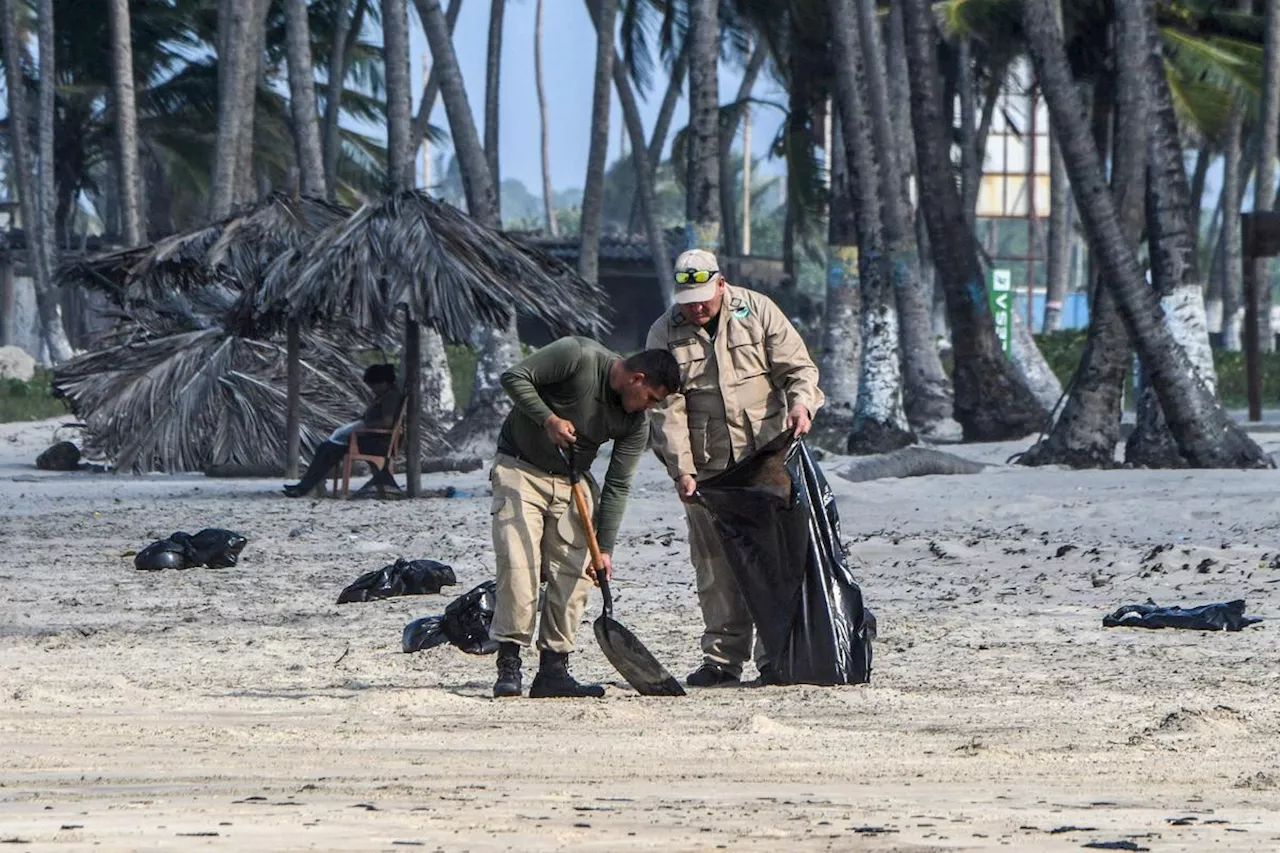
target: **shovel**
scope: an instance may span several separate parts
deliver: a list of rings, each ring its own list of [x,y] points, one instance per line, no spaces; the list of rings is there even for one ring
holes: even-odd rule
[[[679,683],[654,657],[630,630],[612,618],[613,602],[610,587],[602,566],[602,559],[593,524],[582,489],[579,474],[573,463],[571,448],[569,457],[565,460],[569,468],[572,493],[576,509],[583,523],[593,566],[603,599],[603,612],[595,621],[593,627],[598,644],[609,661],[639,694],[649,696],[685,696],[685,692]]]

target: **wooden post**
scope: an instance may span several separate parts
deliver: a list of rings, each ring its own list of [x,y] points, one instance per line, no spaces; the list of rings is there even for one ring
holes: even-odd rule
[[[1248,418],[1251,423],[1261,421],[1261,388],[1257,288],[1257,249],[1255,237],[1255,218],[1253,214],[1241,214],[1241,223],[1244,319],[1243,337],[1248,405]]]
[[[421,440],[421,327],[406,311],[404,342],[402,358],[402,369],[404,380],[404,392],[406,396],[406,493],[411,498],[418,497],[420,490],[420,479],[422,467]]]
[[[287,326],[287,393],[286,438],[287,447],[286,464],[286,477],[291,480],[298,479],[300,464],[300,388],[301,378],[300,355],[300,326],[297,320],[290,319]]]

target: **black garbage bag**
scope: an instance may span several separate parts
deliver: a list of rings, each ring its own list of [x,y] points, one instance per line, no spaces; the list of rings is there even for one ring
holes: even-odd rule
[[[153,543],[135,555],[135,568],[141,570],[184,569],[200,566],[211,568],[227,568],[237,565],[239,556],[248,541],[245,536],[229,530],[217,528],[206,528],[193,535],[182,531],[176,531],[167,538]]]
[[[407,560],[399,557],[394,563],[364,574],[343,590],[337,600],[338,604],[376,600],[398,596],[436,594],[445,586],[456,585],[456,578],[451,566],[432,560]]]
[[[163,539],[152,543],[135,555],[135,569],[150,571],[168,569],[185,569],[189,567],[186,543],[168,539]]]
[[[496,582],[489,579],[454,600],[447,606],[443,615],[423,617],[413,621],[405,627],[402,637],[402,649],[406,653],[429,649],[447,642],[468,653],[477,655],[494,654],[499,645],[488,636],[494,613]]]
[[[217,528],[206,528],[188,538],[188,554],[192,565],[203,565],[209,568],[227,568],[236,566],[239,556],[248,541],[244,536],[229,530]]]
[[[1185,609],[1179,606],[1162,607],[1149,599],[1146,604],[1134,604],[1122,606],[1103,618],[1103,627],[1177,628],[1210,631],[1239,631],[1249,625],[1263,621],[1261,617],[1250,617],[1243,615],[1247,604],[1243,599],[1209,604]]]
[[[838,510],[828,483],[804,443],[785,433],[765,447],[721,473],[699,481],[699,500],[711,515],[752,616],[762,644],[781,682],[827,685],[864,683],[870,680],[875,617],[864,605],[861,591],[848,567],[840,535]]]

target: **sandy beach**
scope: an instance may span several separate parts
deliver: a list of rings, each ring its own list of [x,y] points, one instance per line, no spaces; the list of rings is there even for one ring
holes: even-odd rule
[[[872,684],[841,689],[802,687],[693,691],[685,699],[639,698],[611,669],[583,625],[574,673],[610,685],[605,700],[492,701],[493,660],[445,647],[407,656],[399,650],[402,627],[492,575],[487,471],[425,477],[427,488],[455,485],[466,496],[403,502],[285,500],[276,481],[37,472],[32,461],[53,439],[58,421],[0,427],[0,838],[18,850],[824,851],[1075,850],[1090,842],[1132,841],[1131,849],[1276,851],[1280,842],[1280,472],[1023,470],[1001,464],[1026,443],[953,447],[960,455],[995,464],[981,474],[850,483],[837,476],[839,457],[822,463],[839,499],[845,537],[880,630]],[[617,613],[679,677],[698,665],[699,618],[682,514],[665,475],[651,457],[644,461],[615,554]],[[1105,612],[1150,598],[1167,605],[1241,599],[1265,622],[1236,633],[1102,628]],[[126,554],[170,533],[226,526],[249,537],[239,567],[140,573]],[[442,594],[336,606],[342,587],[398,556],[439,559],[454,566],[459,583]],[[1280,451],[1280,433],[1258,434],[1267,451]]]

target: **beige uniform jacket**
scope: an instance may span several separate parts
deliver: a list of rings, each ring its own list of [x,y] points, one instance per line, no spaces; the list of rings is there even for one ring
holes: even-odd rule
[[[802,339],[783,312],[766,295],[727,284],[714,340],[705,329],[687,320],[678,304],[663,314],[650,328],[645,348],[670,350],[680,367],[683,393],[672,395],[650,413],[653,447],[673,478],[720,470],[752,453],[784,431],[787,412],[796,404],[803,404],[813,417],[825,399],[818,387],[818,371]]]

